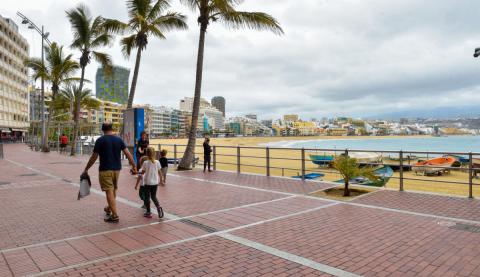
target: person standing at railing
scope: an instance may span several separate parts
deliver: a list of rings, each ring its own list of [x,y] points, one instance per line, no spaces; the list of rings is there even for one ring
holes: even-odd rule
[[[138,140],[137,145],[136,157],[137,159],[137,168],[140,168],[140,160],[142,157],[147,155],[146,153],[146,149],[147,149],[149,145],[149,141],[147,133],[144,131],[142,131],[141,134],[141,138]]]
[[[203,172],[205,172],[208,165],[208,172],[212,172],[210,164],[211,162],[211,155],[212,149],[210,145],[209,146],[210,140],[207,136],[203,144],[204,152],[204,168]]]

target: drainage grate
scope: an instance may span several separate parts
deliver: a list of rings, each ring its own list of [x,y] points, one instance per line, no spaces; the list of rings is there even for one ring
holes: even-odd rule
[[[452,226],[448,228],[459,230],[465,231],[473,233],[480,233],[480,226],[476,225],[470,225],[458,223],[453,226]]]
[[[209,233],[214,233],[218,231],[218,230],[212,227],[187,219],[182,219],[179,221],[192,226],[203,230]]]
[[[23,177],[32,176],[36,176],[39,174],[35,173],[26,173],[28,174],[23,174],[17,176]]]
[[[0,185],[6,185],[10,184],[10,182],[0,182]]]

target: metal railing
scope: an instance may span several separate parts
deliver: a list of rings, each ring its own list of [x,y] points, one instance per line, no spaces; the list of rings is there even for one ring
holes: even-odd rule
[[[4,159],[4,150],[3,143],[0,143],[0,159]]]
[[[245,172],[252,173],[259,173],[266,176],[290,176],[294,175],[304,181],[309,173],[320,173],[338,175],[340,174],[330,166],[318,166],[312,167],[314,161],[308,155],[320,154],[336,156],[343,155],[349,156],[355,153],[374,153],[380,156],[379,161],[361,162],[364,166],[393,166],[398,173],[388,179],[398,180],[398,191],[405,191],[407,186],[412,186],[411,182],[418,183],[422,182],[429,186],[433,183],[437,185],[468,185],[468,198],[474,198],[474,186],[480,185],[474,181],[477,173],[480,173],[480,153],[466,152],[410,151],[405,150],[393,151],[379,150],[345,149],[292,148],[270,147],[228,146],[212,145],[212,166],[215,171],[218,167],[239,173]],[[469,162],[460,163],[455,166],[425,165],[416,165],[417,161],[422,161],[443,156],[460,156]],[[439,176],[448,176],[452,171],[466,174],[465,182],[455,179],[440,180],[420,178],[418,173],[406,175],[406,173],[414,170],[423,171],[426,177],[428,171],[436,171]],[[179,158],[184,152],[186,145],[178,144],[155,144],[158,150],[166,148],[169,152],[168,156],[174,158],[176,167],[178,163]],[[203,157],[203,145],[196,145],[195,157]],[[202,159],[199,165],[204,165]],[[274,155],[276,151],[279,155]]]

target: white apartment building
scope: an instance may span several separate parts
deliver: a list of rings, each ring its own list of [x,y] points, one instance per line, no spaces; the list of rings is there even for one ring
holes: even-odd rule
[[[19,137],[28,130],[29,124],[29,108],[28,85],[28,72],[24,62],[28,57],[29,46],[26,40],[19,34],[17,25],[10,19],[0,16],[0,133],[1,137]]]
[[[200,102],[200,106],[198,118],[197,129],[200,132],[205,132],[207,126],[208,131],[215,130],[225,130],[224,123],[225,118],[224,117],[223,112],[214,107],[205,99],[201,98]],[[192,112],[193,108],[193,103],[194,99],[189,97],[184,97],[186,98],[180,100],[180,111]],[[204,123],[208,122],[208,126]]]
[[[150,133],[152,137],[167,136],[184,136],[186,132],[186,119],[185,114],[178,110],[162,106],[158,107],[153,107],[152,109],[150,126]]]

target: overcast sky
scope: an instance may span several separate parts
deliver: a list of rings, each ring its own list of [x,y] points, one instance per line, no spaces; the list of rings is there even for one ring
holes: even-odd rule
[[[287,113],[298,113],[304,118],[345,115],[358,117],[408,109],[478,105],[480,101],[480,61],[472,57],[473,49],[480,45],[480,1],[474,0],[247,0],[237,9],[267,12],[278,19],[286,34],[279,37],[269,32],[232,31],[216,23],[209,26],[206,42],[203,91],[202,95],[209,100],[217,94],[227,99],[227,116],[255,113],[261,118],[275,118]],[[142,59],[135,102],[178,107],[179,98],[193,95],[198,34],[196,16],[176,1],[172,1],[172,10],[184,13],[189,17],[190,30],[167,33],[167,40],[161,41],[152,37]],[[2,0],[0,15],[14,19],[21,25],[15,13],[20,11],[39,25],[43,24],[50,33],[50,39],[69,46],[72,38],[69,24],[63,12],[81,2],[88,5],[94,15],[125,20],[127,15],[124,0],[91,0],[81,1],[49,0]],[[24,26],[20,26],[21,33],[30,41],[31,55],[38,56],[40,52],[40,38]],[[104,50],[113,56],[115,64],[133,68],[134,58],[124,60],[117,42],[112,48]],[[93,63],[87,68],[87,78],[94,81],[97,64]]]

